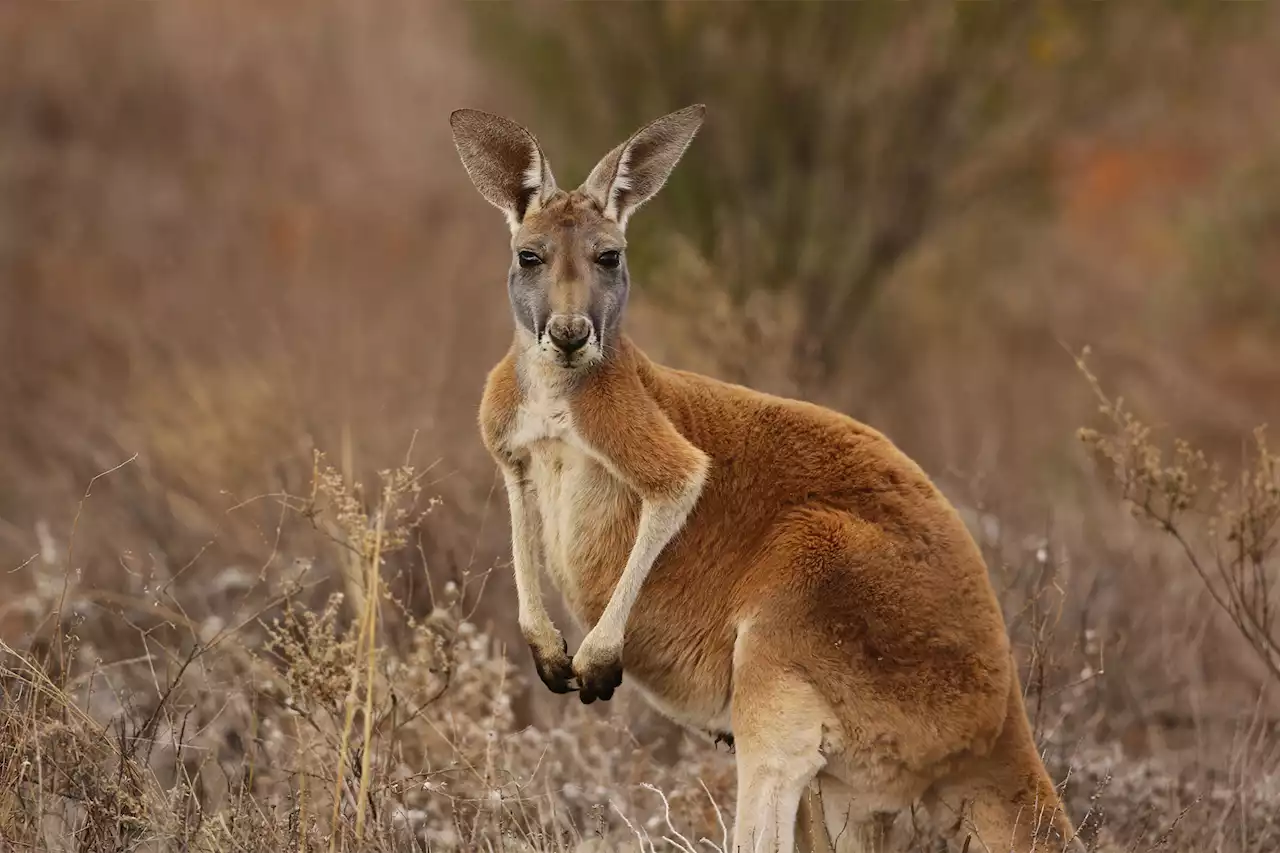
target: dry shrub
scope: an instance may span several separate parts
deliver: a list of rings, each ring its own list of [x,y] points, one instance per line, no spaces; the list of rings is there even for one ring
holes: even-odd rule
[[[392,555],[413,545],[434,504],[422,499],[424,474],[408,464],[382,472],[374,495],[317,456],[312,493],[277,498],[294,520],[315,524],[332,547],[263,582],[232,625],[212,613],[197,625],[174,606],[98,611],[63,565],[41,565],[47,597],[27,604],[56,614],[52,631],[62,640],[56,668],[51,643],[42,652],[3,646],[3,730],[0,734],[0,832],[6,840],[43,849],[267,850],[574,849],[592,838],[604,843],[675,832],[721,839],[721,809],[732,809],[732,763],[706,745],[683,743],[675,766],[662,763],[626,729],[625,713],[605,714],[568,702],[555,728],[521,727],[513,703],[529,686],[495,639],[473,622],[474,603],[453,580],[432,588],[427,615],[417,617],[388,586]],[[104,663],[78,636],[93,620],[120,620],[139,632],[143,655]],[[324,563],[330,563],[344,590],[324,592]],[[156,625],[144,627],[145,610],[162,610]]]
[[[1110,397],[1086,362],[1087,348],[1076,362],[1097,398],[1102,428],[1081,428],[1079,437],[1134,517],[1169,540],[1184,566],[1190,568],[1219,617],[1225,617],[1260,666],[1250,667],[1255,683],[1252,706],[1235,709],[1226,741],[1217,741],[1221,754],[1200,756],[1199,766],[1175,775],[1169,759],[1120,760],[1119,744],[1086,739],[1084,771],[1090,776],[1090,755],[1101,759],[1111,791],[1125,801],[1145,802],[1131,831],[1172,849],[1266,849],[1280,841],[1280,752],[1275,745],[1280,721],[1275,715],[1274,685],[1278,674],[1276,607],[1280,601],[1277,529],[1280,519],[1280,458],[1269,450],[1262,427],[1254,431],[1252,447],[1244,449],[1242,465],[1234,477],[1224,478],[1222,466],[1185,440],[1174,439],[1170,448],[1162,447],[1153,428],[1132,414],[1123,399]],[[1197,733],[1202,751],[1214,740],[1205,721]],[[1112,761],[1102,757],[1111,750]]]
[[[1213,602],[1232,623],[1274,680],[1280,678],[1280,626],[1276,618],[1280,595],[1280,456],[1270,451],[1263,426],[1254,430],[1252,447],[1245,450],[1245,464],[1230,481],[1223,478],[1221,466],[1183,439],[1174,440],[1171,454],[1159,446],[1150,427],[1128,410],[1122,398],[1110,399],[1081,356],[1077,363],[1095,392],[1106,429],[1082,428],[1079,438],[1106,467],[1106,472],[1131,512],[1173,539]]]
[[[1276,842],[1280,801],[1276,798],[1280,769],[1279,728],[1268,703],[1253,692],[1251,705],[1224,708],[1189,688],[1163,687],[1164,703],[1142,693],[1149,678],[1133,676],[1143,665],[1123,627],[1108,622],[1103,614],[1107,572],[1124,570],[1124,564],[1099,570],[1073,537],[1048,522],[1040,533],[1021,530],[1005,521],[999,503],[962,502],[965,518],[984,553],[1006,620],[1023,684],[1025,702],[1043,758],[1064,795],[1067,811],[1092,851],[1264,851]],[[1167,637],[1171,644],[1190,642],[1186,637]],[[1188,652],[1176,646],[1168,651],[1175,657]],[[1141,562],[1140,554],[1130,553],[1122,559]],[[933,850],[922,839],[914,850]]]

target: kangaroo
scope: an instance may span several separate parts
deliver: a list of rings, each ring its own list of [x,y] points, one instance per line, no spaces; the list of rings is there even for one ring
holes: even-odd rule
[[[457,110],[449,117],[457,150],[474,187],[508,220],[512,258],[506,285],[516,328],[511,348],[488,376],[478,417],[482,440],[503,474],[509,503],[519,624],[541,679],[556,694],[577,690],[583,703],[610,699],[626,677],[659,712],[692,729],[734,742],[738,788],[734,850],[840,849],[877,850],[888,842],[894,814],[920,803],[967,849],[1082,850],[1034,744],[1003,619],[981,554],[959,516],[924,472],[881,433],[836,411],[655,364],[621,330],[629,286],[625,232],[630,216],[661,188],[702,124],[705,108],[698,104],[656,119],[609,152],[576,190],[560,189],[537,138],[520,124],[479,110]],[[573,656],[544,606],[539,578],[546,571],[587,633]]]

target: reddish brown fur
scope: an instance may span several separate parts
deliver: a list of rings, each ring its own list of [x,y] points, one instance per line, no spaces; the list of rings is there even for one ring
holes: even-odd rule
[[[815,827],[839,825],[842,809],[852,815],[854,849],[879,849],[891,814],[923,800],[943,822],[995,849],[1047,849],[1048,833],[1074,834],[1033,742],[1003,620],[979,551],[958,515],[920,468],[877,431],[835,411],[654,364],[623,334],[608,341],[599,359],[569,369],[549,362],[535,337],[521,329],[510,351],[490,373],[479,418],[485,445],[505,470],[514,512],[529,516],[515,542],[525,564],[521,618],[544,680],[556,690],[571,673],[585,682],[620,665],[656,706],[692,728],[733,734],[739,762],[738,842],[771,832],[779,849],[831,847]],[[622,231],[596,196],[612,192],[608,183],[591,191],[546,190],[526,217],[513,217],[513,246],[538,245],[558,253],[546,287],[554,311],[581,311],[585,290],[575,263],[588,264],[600,235],[620,241]],[[531,553],[555,580],[580,623],[593,629],[571,662],[535,598]],[[650,568],[629,575],[662,507],[681,507]],[[587,649],[608,613],[627,612],[624,631]],[[642,581],[630,610],[618,611],[619,590],[638,576]],[[610,180],[621,146],[592,173]]]
[[[971,763],[991,770],[991,784],[1010,799],[1027,793],[1052,812],[1059,804],[1031,740],[1004,626],[982,558],[959,517],[917,466],[877,431],[833,411],[653,364],[626,338],[611,359],[573,387],[569,405],[583,436],[639,486],[613,528],[595,531],[586,562],[573,568],[580,585],[573,603],[583,625],[595,625],[608,601],[634,539],[641,497],[677,491],[695,464],[690,452],[695,446],[712,459],[709,477],[693,514],[655,566],[626,628],[626,669],[666,706],[730,704],[736,624],[749,619],[789,653],[778,665],[800,668],[851,727],[849,742],[876,751],[920,781],[942,781],[938,794],[965,785],[980,794],[983,783],[972,780]],[[487,444],[499,458],[521,399],[514,348],[490,375],[481,420]]]

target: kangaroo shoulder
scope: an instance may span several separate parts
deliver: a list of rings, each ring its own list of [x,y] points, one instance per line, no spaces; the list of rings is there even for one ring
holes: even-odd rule
[[[513,353],[508,353],[489,373],[486,381],[479,411],[479,417],[482,439],[487,450],[496,457],[502,459],[509,455],[508,438],[514,430],[518,419],[522,396],[516,368],[516,361]]]
[[[691,482],[701,482],[708,465],[707,455],[687,439],[676,427],[645,375],[648,366],[642,355],[628,347],[620,349],[619,358],[576,392],[571,403],[573,422],[580,436],[638,491],[646,497],[673,497],[687,491]]]

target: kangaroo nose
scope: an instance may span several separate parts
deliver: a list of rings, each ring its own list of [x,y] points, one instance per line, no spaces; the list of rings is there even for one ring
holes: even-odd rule
[[[584,346],[590,337],[591,326],[587,318],[581,316],[565,317],[552,317],[547,328],[547,332],[553,344],[565,354],[571,354]]]

